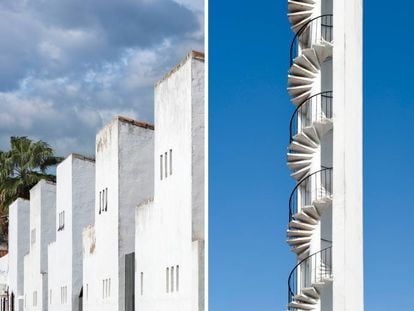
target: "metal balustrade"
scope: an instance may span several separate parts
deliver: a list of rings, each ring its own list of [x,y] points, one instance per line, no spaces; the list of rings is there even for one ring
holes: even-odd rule
[[[330,42],[332,42],[333,38],[333,14],[326,14],[312,19],[301,27],[296,34],[291,44],[290,51],[290,65],[293,65],[293,60],[298,54],[300,48],[307,48],[311,47],[313,43],[319,42],[323,40]]]
[[[332,246],[330,246],[305,258],[296,265],[291,272],[288,279],[288,303],[293,302],[295,296],[300,294],[302,289],[312,287],[314,284],[323,282],[332,279]],[[295,311],[299,309],[289,306],[287,311]]]
[[[290,142],[292,142],[294,136],[302,131],[305,127],[309,127],[315,122],[322,121],[325,119],[332,119],[332,113],[333,91],[326,91],[314,95],[309,98],[297,107],[292,116],[290,122]]]
[[[324,168],[320,170],[309,175],[301,180],[295,187],[291,193],[289,200],[289,222],[292,221],[294,215],[299,212],[299,207],[303,207],[307,205],[311,205],[315,200],[321,200],[328,197],[332,196],[332,182],[333,168]]]

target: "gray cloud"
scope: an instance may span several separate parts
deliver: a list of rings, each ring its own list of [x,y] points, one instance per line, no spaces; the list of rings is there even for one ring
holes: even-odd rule
[[[45,0],[8,0],[0,2],[0,41],[7,43],[0,46],[0,149],[7,149],[10,135],[26,135],[36,139],[42,139],[52,144],[60,154],[64,155],[70,152],[93,153],[95,132],[115,115],[120,114],[150,122],[153,120],[153,84],[191,49],[203,49],[203,1],[193,1],[190,6],[188,0],[113,0],[109,1],[93,0],[63,0],[59,1]]]

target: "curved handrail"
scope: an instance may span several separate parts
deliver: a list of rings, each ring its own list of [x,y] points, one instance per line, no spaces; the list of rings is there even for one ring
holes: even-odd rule
[[[308,103],[312,103],[313,99],[319,97],[317,96],[325,97],[331,100],[331,102],[325,106],[327,111],[326,113],[331,119],[332,115],[332,104],[333,92],[331,91],[324,91],[317,94],[313,95],[304,101],[299,105],[297,107],[293,113],[291,118],[290,121],[290,142],[292,142],[294,134],[294,131],[293,126],[296,119],[296,123],[297,121],[298,120],[294,117],[297,115],[298,111],[302,109],[302,105],[303,106]],[[322,100],[321,103],[322,105]],[[315,121],[317,120],[312,120]]]
[[[316,20],[325,18],[329,21],[330,19],[331,23],[329,24],[322,24],[322,26],[332,28],[333,26],[332,22],[333,14],[326,14],[319,16],[312,19],[302,26],[296,33],[291,43],[290,52],[290,63],[291,67],[293,65],[294,53],[295,45],[299,38],[304,32],[308,27],[310,24]],[[332,40],[327,40],[330,41]]]
[[[292,285],[292,278],[294,277],[295,282],[297,278],[295,274],[296,274],[297,270],[303,263],[307,261],[311,258],[317,256],[315,255],[327,253],[325,256],[325,259],[329,259],[332,263],[332,253],[331,255],[332,246],[323,249],[310,255],[299,262],[291,271],[288,278],[288,298],[289,302],[291,301],[293,296],[295,296],[295,294],[292,288],[296,285]],[[329,271],[331,276],[332,272],[333,271]],[[315,271],[314,271],[315,274],[319,272]]]
[[[304,177],[301,181],[299,181],[292,191],[290,195],[289,202],[289,222],[293,220],[293,216],[295,213],[293,206],[293,204],[295,201],[297,206],[297,201],[294,200],[297,189],[303,184],[307,181],[308,181],[314,176],[318,174],[322,174],[322,172],[327,172],[329,173],[324,176],[330,178],[330,182],[329,184],[331,188],[332,186],[332,174],[333,168],[331,167],[323,167],[322,169]]]

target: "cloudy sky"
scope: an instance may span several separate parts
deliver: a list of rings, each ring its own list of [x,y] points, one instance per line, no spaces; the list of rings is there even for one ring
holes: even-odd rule
[[[203,0],[0,0],[0,92],[0,150],[8,149],[10,135],[23,135],[49,142],[61,156],[73,152],[93,155],[95,134],[98,129],[115,115],[119,114],[153,123],[153,84],[167,71],[184,57],[190,49],[203,50],[204,33]]]

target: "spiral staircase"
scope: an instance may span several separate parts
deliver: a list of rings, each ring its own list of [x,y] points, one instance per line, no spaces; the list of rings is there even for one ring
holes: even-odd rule
[[[325,134],[333,128],[332,108],[333,96],[332,91],[321,91],[320,81],[322,64],[332,58],[333,49],[332,34],[332,15],[325,15],[317,16],[315,0],[288,0],[288,18],[292,25],[292,30],[296,33],[291,46],[291,65],[288,75],[288,86],[287,90],[296,109],[292,116],[290,124],[290,143],[288,147],[287,164],[292,171],[291,175],[297,183],[289,198],[289,221],[287,233],[287,240],[292,252],[296,254],[298,263],[290,274],[288,282],[288,311],[311,310],[321,310],[321,291],[333,280],[331,264],[332,260],[331,252],[332,246],[310,254],[317,244],[319,237],[316,236],[324,211],[332,206],[332,179],[333,167],[321,167],[314,171],[320,161],[321,142]]]
[[[291,97],[292,104],[298,105],[306,100],[311,96],[312,92],[315,88],[315,84],[317,80],[320,80],[320,74],[321,64],[325,62],[328,59],[332,57],[333,44],[322,39],[318,44],[313,44],[311,48],[307,48],[301,51],[303,53],[294,59],[288,75],[288,91]]]
[[[311,20],[315,10],[315,0],[288,0],[288,18],[292,26],[292,31],[297,32],[305,25]]]
[[[320,251],[309,256],[298,263],[292,271],[288,278],[289,293],[289,302],[288,306],[289,310],[314,310],[319,307],[320,303],[321,292],[327,284],[333,281],[332,274],[332,247],[328,247]],[[296,294],[294,289],[298,287],[298,271],[301,271],[301,278],[299,282],[300,291]]]

